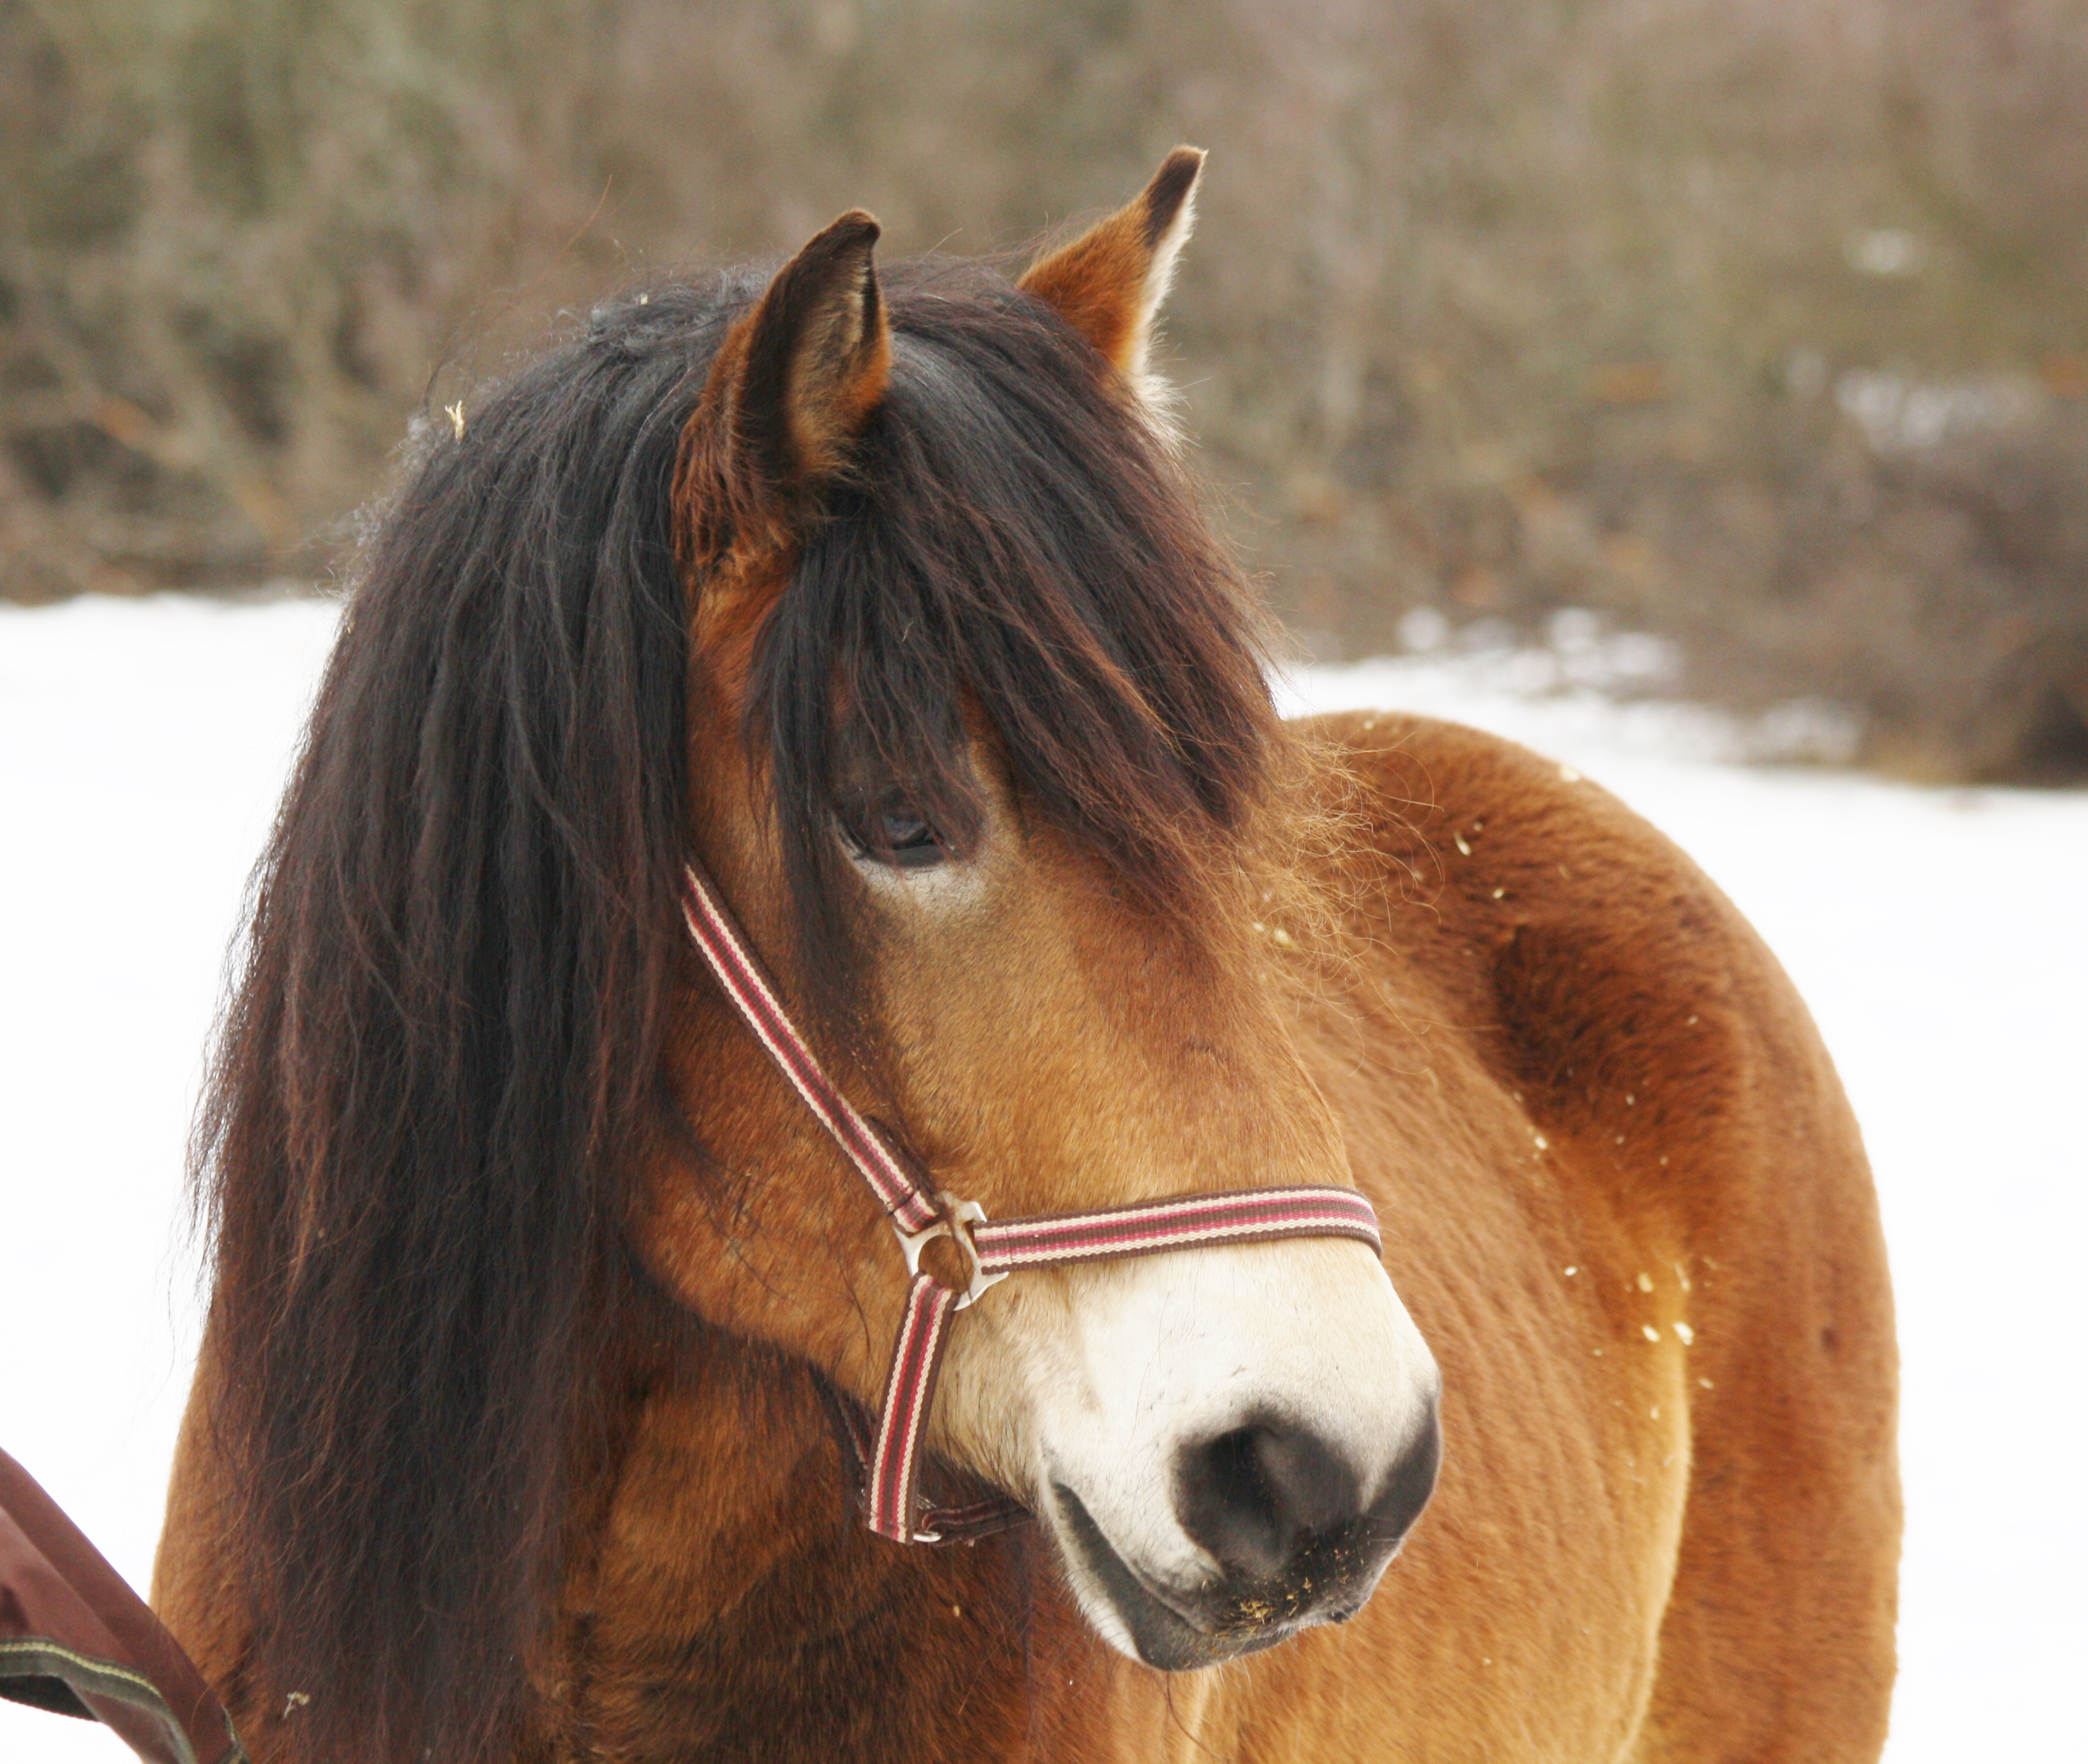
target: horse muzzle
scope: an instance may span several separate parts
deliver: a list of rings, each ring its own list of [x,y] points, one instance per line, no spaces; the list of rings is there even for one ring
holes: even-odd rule
[[[1056,1370],[1038,1418],[1044,1464],[1037,1506],[1057,1537],[1078,1602],[1107,1640],[1153,1667],[1176,1671],[1208,1666],[1274,1644],[1311,1625],[1348,1620],[1368,1599],[1431,1497],[1440,1460],[1440,1377],[1427,1349],[1373,1257],[1350,1245],[1298,1244],[1204,1251],[1119,1271],[1072,1309],[1080,1349]]]
[[[1425,1420],[1372,1501],[1364,1505],[1356,1472],[1314,1436],[1268,1420],[1239,1428],[1182,1452],[1175,1506],[1184,1532],[1203,1547],[1217,1570],[1183,1584],[1137,1570],[1118,1552],[1072,1488],[1054,1485],[1054,1519],[1093,1587],[1107,1596],[1140,1659],[1170,1672],[1203,1668],[1267,1647],[1317,1624],[1347,1622],[1367,1601],[1431,1494],[1440,1460],[1440,1424],[1432,1402]]]

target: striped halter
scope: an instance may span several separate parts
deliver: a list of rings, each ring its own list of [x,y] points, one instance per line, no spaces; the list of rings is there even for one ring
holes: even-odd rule
[[[689,930],[707,963],[766,1051],[866,1181],[889,1218],[911,1281],[874,1435],[866,1443],[851,1419],[851,1437],[864,1464],[866,1522],[871,1531],[896,1543],[932,1544],[983,1535],[1020,1518],[1025,1510],[1008,1496],[996,1496],[961,1507],[931,1507],[916,1490],[922,1439],[952,1318],[997,1282],[1023,1269],[1110,1260],[1209,1245],[1313,1237],[1347,1237],[1382,1249],[1374,1210],[1359,1192],[1334,1187],[1279,1187],[1187,1195],[1113,1209],[990,1222],[980,1206],[924,1187],[912,1166],[836,1089],[785,1012],[775,989],[709,880],[693,865],[685,866],[682,904]],[[925,1245],[948,1237],[963,1255],[971,1273],[963,1289],[950,1288],[918,1265]]]

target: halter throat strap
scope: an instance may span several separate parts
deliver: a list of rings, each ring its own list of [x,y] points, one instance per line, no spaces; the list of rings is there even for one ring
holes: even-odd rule
[[[911,1279],[874,1433],[865,1446],[851,1422],[849,1434],[863,1461],[865,1520],[871,1531],[899,1544],[930,1544],[977,1536],[1017,1522],[1025,1510],[1008,1496],[939,1509],[924,1501],[918,1488],[922,1443],[952,1320],[993,1284],[1015,1271],[1211,1246],[1314,1237],[1350,1237],[1381,1254],[1380,1234],[1371,1203],[1354,1190],[1323,1186],[1276,1187],[1184,1195],[1117,1208],[991,1221],[978,1204],[934,1191],[912,1160],[888,1142],[834,1085],[784,1009],[777,990],[708,878],[692,863],[683,868],[682,911],[692,939],[729,998],[769,1057],[854,1167],[891,1221]],[[963,1289],[948,1286],[918,1266],[922,1247],[947,1236],[965,1257],[971,1276]]]

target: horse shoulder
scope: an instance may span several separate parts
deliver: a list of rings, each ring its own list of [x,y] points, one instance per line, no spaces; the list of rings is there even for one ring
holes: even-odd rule
[[[1578,1729],[1572,1755],[1651,1758],[1876,1756],[1889,1690],[1898,1531],[1893,1322],[1875,1197],[1856,1125],[1812,1019],[1772,955],[1721,891],[1672,844],[1599,787],[1504,740],[1443,722],[1380,713],[1307,724],[1339,837],[1329,868],[1345,936],[1303,1020],[1308,1061],[1347,1125],[1355,1173],[1387,1222],[1387,1264],[1444,1367],[1446,1465],[1436,1507],[1358,1627],[1433,1669],[1410,1674],[1371,1719],[1435,1731],[1476,1755],[1520,1756],[1535,1704],[1554,1737]],[[1314,1707],[1312,1670],[1300,1664],[1293,1706]]]
[[[1380,715],[1323,720],[1312,728],[1341,762],[1350,922],[1371,967],[1393,967],[1555,1148],[1576,1150],[1616,1209],[1682,1249],[1707,1254],[1722,1234],[1757,1232],[1778,1214],[1804,1219],[1810,1240],[1824,1232],[1867,1240],[1876,1214],[1859,1134],[1829,1057],[1803,1002],[1767,946],[1715,885],[1674,844],[1600,787],[1504,739],[1445,722]]]

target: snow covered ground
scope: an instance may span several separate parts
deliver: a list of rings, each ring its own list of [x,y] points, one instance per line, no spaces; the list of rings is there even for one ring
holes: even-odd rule
[[[1796,978],[1833,1048],[1869,1138],[1894,1260],[1906,1374],[1903,1445],[1910,1516],[1893,1764],[2072,1764],[2088,1753],[2076,1676],[2088,1651],[2088,1526],[2081,1496],[2088,1443],[2077,1298],[2088,1234],[2088,796],[1914,789],[1833,771],[1748,770],[1721,760],[1750,737],[1701,711],[1606,703],[1550,657],[1418,657],[1302,672],[1290,687],[1300,705],[1408,707],[1501,730],[1604,783],[1679,840],[1748,913]],[[171,598],[0,612],[0,1302],[14,1337],[0,1364],[0,1444],[31,1468],[135,1585],[146,1584],[195,1335],[194,1263],[178,1228],[180,1155],[229,935],[336,618],[332,606],[304,600],[243,605]],[[0,1764],[109,1764],[126,1753],[102,1731],[0,1705]]]

